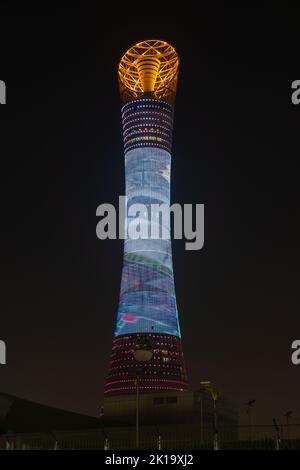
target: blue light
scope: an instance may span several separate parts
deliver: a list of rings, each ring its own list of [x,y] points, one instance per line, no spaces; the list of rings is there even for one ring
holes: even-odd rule
[[[173,335],[180,337],[174,282],[172,261],[171,240],[159,239],[140,239],[136,240],[126,239],[124,246],[124,257],[117,325],[115,336],[133,333],[161,333]],[[143,147],[130,150],[125,154],[126,192],[129,210],[131,204],[143,204],[148,207],[152,204],[170,204],[170,175],[171,157],[170,153],[162,149],[154,147]],[[167,228],[170,229],[170,220]]]

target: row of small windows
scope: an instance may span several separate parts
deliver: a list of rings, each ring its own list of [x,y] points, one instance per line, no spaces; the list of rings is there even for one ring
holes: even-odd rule
[[[164,355],[168,355],[172,356],[179,355],[179,352],[162,349],[153,349],[153,353],[159,355],[157,356]],[[130,355],[130,357],[133,357],[132,354],[133,351],[130,349],[126,349],[119,351],[119,354],[124,355]],[[116,357],[116,353],[115,353],[111,355]],[[164,343],[162,343],[166,346],[168,346],[168,344]]]
[[[150,137],[149,133],[153,133],[159,135],[165,136],[166,138],[170,138],[170,134],[154,129],[152,130],[147,128],[142,130],[140,129],[135,130],[129,133],[128,135],[124,136],[124,140],[127,141],[131,136],[136,135],[148,134],[149,140],[151,140]]]
[[[116,380],[116,378],[109,375],[107,385],[109,385],[113,383],[115,384],[118,382],[126,382],[130,384],[134,379],[132,376],[128,378],[120,380]],[[169,382],[170,379],[165,378],[161,378],[143,377],[143,382]],[[186,383],[181,380],[175,380],[174,382],[179,384],[180,383]],[[108,381],[111,380],[111,382]]]
[[[167,334],[153,333],[149,333],[145,334],[141,333],[137,333],[135,334],[131,334],[123,335],[114,339],[114,343],[128,343],[128,345],[129,346],[136,345],[135,338],[141,339],[139,338],[142,338],[142,340],[145,336],[148,337],[158,338],[163,339],[171,343],[177,343],[179,338]],[[127,342],[129,341],[133,341],[133,343],[129,343]]]
[[[161,105],[153,104],[141,104],[139,105],[135,105],[130,108],[129,108],[123,113],[122,114],[123,116],[129,112],[129,111],[143,108],[154,109],[160,109],[169,112],[171,112],[171,109],[167,109],[167,108]]]
[[[131,128],[129,126],[133,123],[139,123],[136,125],[152,125],[150,124],[162,125],[162,123],[166,125],[171,131],[172,129],[172,123],[170,123],[164,119],[160,118],[161,119],[155,118],[149,118],[151,117],[147,118],[134,119],[129,122],[125,125],[123,126],[123,130],[124,132]],[[147,123],[141,122],[143,121],[147,121]],[[153,122],[148,122],[151,121]]]
[[[136,119],[129,122],[124,126],[123,127],[123,133],[125,133],[129,131],[133,128],[139,127],[156,126],[160,128],[165,128],[170,132],[172,131],[173,127],[173,125],[167,121],[163,119],[151,118],[144,118],[140,119]]]
[[[153,386],[142,386],[141,389],[142,391],[147,390],[154,391],[152,390],[163,391],[165,390],[169,392],[170,390],[179,391],[183,391],[183,388],[181,387],[169,387],[157,386],[151,385]],[[117,387],[118,388],[114,388],[106,389],[105,394],[108,395],[112,392],[113,392],[120,389]],[[134,387],[129,387],[125,386],[127,387],[122,387],[122,390],[125,391],[136,390],[136,388]]]
[[[159,99],[153,98],[137,98],[139,99],[134,99],[124,105],[122,109],[126,108],[126,107],[131,105],[135,103],[144,102],[149,102],[160,103],[165,105],[171,107],[171,106],[167,101]]]
[[[153,367],[165,367],[170,368],[180,366],[181,362],[181,361],[174,359],[169,358],[167,357],[163,357],[162,360],[157,360],[154,362],[151,361],[150,364],[147,365],[148,369],[152,368]],[[115,369],[118,368],[123,368],[132,367],[136,366],[136,361],[124,357],[122,361],[114,360],[110,363],[111,367]],[[126,360],[126,362],[124,365],[124,360]],[[167,365],[166,362],[170,362]]]
[[[146,142],[144,143],[139,143],[133,144],[126,146],[125,151],[125,155],[130,151],[137,148],[149,147],[158,148],[165,150],[169,152],[171,151],[171,149],[170,145],[166,145],[162,143],[158,144],[153,142]]]
[[[138,142],[134,142],[132,143],[130,142],[125,144],[124,147],[125,154],[131,150],[138,148],[147,148],[145,147],[154,148],[159,148],[165,150],[169,152],[170,150],[170,146],[165,142],[149,141],[149,140],[142,143]]]
[[[139,116],[150,116],[148,117],[155,116],[164,117],[170,121],[171,122],[173,122],[173,116],[169,116],[168,114],[162,112],[154,111],[149,112],[143,111],[135,111],[135,112],[130,114],[124,118],[122,120],[123,124],[125,125],[128,121],[134,117],[135,118]]]
[[[174,359],[164,357],[161,362],[161,360],[154,362],[150,361],[150,362],[147,366],[147,370],[157,367],[176,368],[180,367],[181,361]],[[136,361],[133,361],[129,359],[126,360],[126,363],[124,363],[124,357],[122,361],[115,360],[111,361],[110,365],[112,370],[120,369],[129,368],[135,367],[137,365]],[[170,364],[166,364],[166,359],[170,360]]]
[[[117,337],[114,339],[114,343],[128,343],[128,341],[131,341],[130,345],[132,345],[136,344],[136,339],[142,339],[150,337],[155,339],[156,338],[164,339],[173,342],[175,337],[168,335],[161,334],[157,333],[145,333],[147,334],[141,333],[135,333],[128,335],[124,335]],[[177,342],[178,338],[176,336],[176,341],[174,342]]]
[[[163,113],[168,115],[173,114],[172,110],[170,109],[158,106],[135,106],[123,113],[122,112],[122,117],[126,119],[126,116],[129,114],[133,114],[137,112],[144,113],[152,113],[150,112],[156,113],[158,112]]]
[[[159,358],[163,356],[165,356],[176,357],[182,355],[177,351],[172,350],[174,351],[168,350],[170,351],[165,351],[158,349],[153,349],[153,354],[156,355],[155,357]],[[133,355],[133,351],[131,350],[126,349],[124,350],[120,350],[112,357],[118,358],[125,355],[127,356],[134,357]]]
[[[144,373],[148,374],[151,371],[159,369],[163,367],[164,368],[178,372],[178,370],[181,370],[181,363],[180,361],[170,360],[170,363],[166,363],[169,358],[163,358],[163,363],[153,364],[147,365],[147,371]],[[131,361],[127,361],[128,363],[124,365],[122,362],[118,361],[113,361],[113,362],[110,366],[111,371],[115,371],[127,369],[131,368],[131,369],[135,367],[136,363],[132,364]]]
[[[158,336],[154,338],[155,342],[155,346],[165,346],[169,348],[178,348],[178,344],[177,342],[169,341],[168,338]],[[122,342],[118,342],[118,344],[114,344],[114,348],[120,348],[118,349],[128,348],[132,348],[136,346],[138,344],[135,342],[131,342],[129,343],[126,341]]]
[[[176,347],[177,346],[173,344],[168,342],[156,342],[154,346],[153,351],[158,353],[167,354],[179,354],[179,352],[178,351],[174,351],[174,347]],[[132,348],[136,346],[136,344],[135,343],[127,344],[120,345],[114,347],[118,349],[123,353],[127,353],[132,352]],[[162,349],[157,346],[164,346],[169,349]]]
[[[153,349],[153,353],[157,355],[159,357],[162,355],[168,355],[173,356],[180,353],[177,352],[159,349]],[[126,349],[119,351],[120,356],[121,355],[130,355],[130,357],[133,357],[132,353],[134,352],[130,349]]]
[[[157,375],[161,374],[164,375],[166,374],[174,376],[176,378],[180,378],[184,375],[182,371],[178,368],[174,369],[169,369],[165,368],[165,369],[158,368],[156,369],[148,369],[145,371],[140,371],[139,373],[145,377],[142,378],[150,378],[152,374],[153,375]],[[130,367],[118,368],[117,369],[116,367],[111,369],[111,378],[114,379],[121,375],[127,375],[131,378],[135,371],[135,370]]]
[[[163,356],[177,357],[181,354],[177,351],[168,351],[157,349],[153,349],[154,358],[159,358]],[[120,356],[124,356],[132,358],[134,357],[133,355],[133,351],[131,350],[126,349],[124,350],[118,351],[118,354],[114,354],[114,357],[116,357],[116,359]]]
[[[152,348],[154,353],[163,354],[179,354],[179,351],[174,344],[164,341],[163,342],[163,338],[159,341],[154,343]],[[117,351],[113,354],[115,355],[120,354],[128,354],[132,353],[134,348],[136,347],[136,343],[124,343],[122,344],[114,345],[114,350]]]
[[[142,136],[134,138],[131,139],[126,142],[126,144],[135,143],[133,142],[148,141],[154,141],[161,142],[166,139],[159,138],[161,137],[152,136],[146,135],[148,136]]]
[[[168,351],[162,352],[164,351],[158,349],[154,350],[153,351],[154,357],[158,358],[158,359],[162,357],[163,356],[168,356],[176,358],[182,355],[177,351]],[[116,361],[120,356],[124,356],[132,358],[134,357],[132,349],[128,351],[127,349],[125,350],[118,351],[118,353],[114,355]]]
[[[158,117],[167,119],[167,122],[169,122],[173,123],[173,119],[172,116],[168,116],[166,113],[154,111],[152,112],[139,111],[137,112],[131,113],[130,115],[124,118],[123,119],[123,126],[127,125],[128,123],[132,121],[132,117],[136,119],[138,116],[140,120],[144,119],[146,119],[142,117],[145,116],[149,119],[154,119],[157,115]]]
[[[148,362],[149,367],[156,366],[157,364],[161,364],[163,362],[169,362],[175,365],[179,364],[180,366],[181,362],[181,358],[172,356],[170,357],[160,355],[158,356],[154,356],[151,361]],[[133,355],[128,356],[124,354],[123,356],[115,359],[112,359],[110,362],[111,365],[119,364],[122,368],[124,364],[128,364],[128,365],[132,363],[136,365],[137,364],[136,360]],[[165,360],[168,359],[168,361]]]
[[[179,385],[186,383],[178,377],[161,377],[157,376],[159,377],[153,377],[149,378],[143,377],[143,379],[141,385],[142,387],[146,387],[145,382],[151,383],[156,382],[160,383],[164,382],[167,383],[172,382]],[[111,377],[111,382],[107,383],[108,387],[110,385],[117,386],[119,382],[126,384],[126,386],[131,386],[134,378],[132,376],[129,376],[125,377],[119,378],[116,381],[114,377]],[[126,374],[124,373],[124,375],[128,375]],[[164,385],[166,384],[161,384]]]
[[[173,112],[164,108],[162,108],[158,106],[148,106],[144,105],[142,106],[137,106],[127,111],[126,113],[122,114],[122,118],[123,120],[128,118],[128,115],[131,115],[137,113],[145,113],[149,114],[152,113],[156,113],[157,111],[154,110],[159,110],[158,112],[160,112],[164,114],[173,116]]]
[[[123,107],[121,111],[123,115],[130,111],[130,110],[134,109],[139,106],[143,106],[150,107],[154,108],[154,107],[162,109],[166,109],[167,111],[172,112],[172,106],[169,104],[165,102],[149,99],[142,99],[137,101],[128,103],[124,106]]]
[[[171,372],[167,372],[163,371],[163,375],[170,375],[171,377],[178,378],[179,376],[180,375]],[[120,372],[119,377],[130,376],[130,373],[128,372]],[[158,375],[160,373],[156,371],[153,372],[154,375]]]
[[[180,374],[171,372],[169,371],[163,371],[159,372],[155,371],[152,373],[155,375],[159,375],[160,373],[165,376],[166,375],[176,378],[180,378]],[[128,372],[121,372],[117,375],[120,377],[121,376],[128,376],[130,377],[132,375]]]
[[[160,126],[154,127],[150,125],[154,123],[148,123],[150,124],[137,125],[127,129],[124,131],[124,135],[127,135],[129,131],[130,132],[152,132],[156,132],[167,131],[168,135],[170,134],[170,129]]]
[[[184,376],[184,374],[178,371],[160,370],[152,370],[144,373],[144,375],[141,373],[143,380],[147,380],[151,379],[151,376],[155,375],[155,376],[159,377],[160,375],[163,376],[167,375],[171,376],[175,379],[182,379]],[[126,376],[130,379],[134,375],[134,371],[130,370],[131,371],[123,371],[119,370],[115,372],[110,377],[111,380],[116,380],[118,377],[127,375]],[[150,376],[149,375],[150,372]]]
[[[130,131],[137,128],[141,128],[148,127],[150,123],[149,124],[145,123],[139,123],[141,124],[137,124],[130,126],[132,127],[126,127],[123,132],[123,135],[125,135]],[[171,131],[171,127],[164,126],[160,124],[159,123],[159,127],[156,129],[162,129],[169,132]],[[151,124],[153,124],[152,122]]]

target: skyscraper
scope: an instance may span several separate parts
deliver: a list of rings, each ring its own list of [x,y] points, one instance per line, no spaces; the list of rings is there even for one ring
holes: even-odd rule
[[[147,40],[133,46],[123,56],[119,64],[119,79],[121,98],[126,181],[127,210],[128,214],[133,204],[142,204],[150,210],[138,212],[138,221],[140,229],[151,226],[153,231],[149,237],[132,238],[127,235],[125,239],[121,288],[117,320],[108,375],[105,388],[105,396],[134,393],[135,389],[135,377],[139,376],[139,388],[141,392],[182,391],[188,388],[182,349],[174,283],[171,243],[170,237],[162,236],[162,232],[170,234],[170,216],[166,220],[157,212],[154,218],[150,206],[164,204],[170,206],[171,154],[174,106],[179,64],[178,54],[172,46],[160,40]],[[136,352],[138,348],[152,351],[148,358],[143,357],[141,361],[136,360]]]

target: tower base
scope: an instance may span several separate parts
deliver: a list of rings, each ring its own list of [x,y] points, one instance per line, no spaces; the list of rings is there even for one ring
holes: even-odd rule
[[[183,354],[181,344],[181,339],[176,336],[166,334],[154,333],[137,333],[133,334],[122,335],[114,338],[111,356],[110,369],[105,388],[105,397],[114,395],[131,394],[136,393],[137,386],[136,382],[138,379],[138,389],[140,393],[167,392],[181,392],[188,390],[188,386]],[[133,353],[140,347],[141,343],[151,344],[152,358],[148,361],[137,361]]]

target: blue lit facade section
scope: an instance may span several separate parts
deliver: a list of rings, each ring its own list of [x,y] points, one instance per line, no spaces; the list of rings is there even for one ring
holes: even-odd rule
[[[171,239],[132,239],[127,237],[124,246],[124,256],[118,316],[115,336],[134,333],[163,333],[180,337],[175,291],[172,260]],[[171,156],[169,152],[158,147],[150,147],[134,148],[126,152],[125,159],[127,208],[129,212],[131,204],[144,204],[150,210],[143,214],[139,214],[139,224],[148,223],[151,204],[170,204],[170,184]],[[162,234],[162,226],[163,221],[160,216],[156,222],[158,226],[158,233]],[[168,217],[168,223],[164,230],[170,232],[170,221]]]

